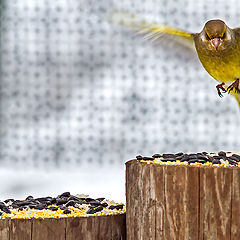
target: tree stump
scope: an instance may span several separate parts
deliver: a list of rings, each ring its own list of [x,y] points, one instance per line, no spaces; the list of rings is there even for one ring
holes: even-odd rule
[[[126,240],[126,222],[125,214],[117,214],[115,215],[91,216],[87,217],[63,218],[30,219],[0,219],[0,239],[3,240],[71,240]]]
[[[163,240],[240,240],[240,167],[210,167],[174,165],[165,165],[141,163],[136,160],[132,160],[126,163],[126,204],[127,240],[150,240],[150,239]]]

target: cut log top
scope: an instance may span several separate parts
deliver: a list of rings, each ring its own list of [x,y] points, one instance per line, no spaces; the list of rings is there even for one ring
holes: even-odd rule
[[[24,200],[7,199],[0,203],[0,240],[74,240],[124,240],[126,237],[125,204],[120,204],[101,198],[94,199],[87,196],[77,196],[71,195],[68,191],[55,197],[48,197],[34,198],[29,196]]]

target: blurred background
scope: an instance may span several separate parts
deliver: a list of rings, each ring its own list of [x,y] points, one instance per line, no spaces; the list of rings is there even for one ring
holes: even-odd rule
[[[124,0],[120,1],[74,0],[43,1],[31,0],[1,0],[1,38],[0,121],[0,199],[9,198],[24,198],[30,194],[35,196],[54,195],[66,191],[89,194],[93,197],[105,197],[119,201],[124,201],[124,163],[139,154],[150,156],[155,153],[184,151],[188,152],[207,151],[212,152],[222,150],[229,151],[238,150],[240,129],[238,108],[234,98],[226,94],[224,98],[219,98],[215,87],[217,83],[205,71],[197,58],[195,53],[173,40],[151,42],[145,41],[132,30],[108,21],[109,14],[116,10],[123,10],[141,16],[150,22],[162,23],[193,32],[199,32],[207,20],[217,18],[224,20],[231,27],[240,26],[240,2],[235,0]]]

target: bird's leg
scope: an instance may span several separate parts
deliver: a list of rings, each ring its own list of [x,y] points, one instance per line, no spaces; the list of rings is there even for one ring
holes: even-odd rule
[[[239,78],[235,78],[237,79],[227,88],[228,93],[229,93],[234,90],[235,90],[236,93],[240,93],[239,85],[239,81],[240,79]]]
[[[223,87],[225,83],[220,83],[222,84],[219,84],[216,86],[218,94],[220,97],[224,97],[223,96],[220,90],[223,90],[221,91],[226,92],[225,88]]]

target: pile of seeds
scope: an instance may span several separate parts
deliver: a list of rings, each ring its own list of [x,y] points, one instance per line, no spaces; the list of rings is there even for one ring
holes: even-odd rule
[[[181,152],[174,154],[155,154],[151,157],[143,157],[140,155],[136,156],[136,159],[141,162],[150,163],[160,164],[165,165],[190,165],[211,166],[227,167],[231,167],[235,166],[240,167],[240,153],[238,153],[219,151],[221,152],[215,153],[209,153],[205,152],[195,153],[186,154]]]
[[[3,201],[0,201],[0,219],[10,218],[15,219],[22,218],[26,219],[35,218],[52,218],[75,217],[79,217],[91,215],[97,216],[104,215],[108,215],[124,213],[126,211],[125,207],[123,203],[119,204],[112,201],[106,200],[102,198],[93,199],[86,196],[75,196],[70,194],[70,192],[65,192],[55,197],[46,197],[34,198],[33,196],[29,196],[24,200],[7,199]]]

